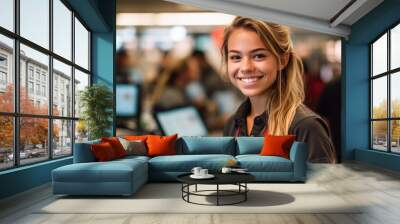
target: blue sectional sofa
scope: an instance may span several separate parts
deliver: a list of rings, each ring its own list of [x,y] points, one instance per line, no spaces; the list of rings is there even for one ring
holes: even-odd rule
[[[194,167],[199,166],[208,169],[212,172],[217,172],[232,159],[237,161],[241,168],[245,168],[256,177],[256,181],[265,182],[285,181],[290,182],[304,182],[306,178],[306,169],[307,151],[304,143],[296,142],[291,146],[290,159],[272,156],[262,156],[258,155],[262,147],[264,138],[260,137],[180,137],[176,144],[177,155],[152,157],[142,156],[128,156],[121,159],[104,162],[96,162],[90,148],[91,144],[99,143],[99,141],[93,141],[75,144],[74,163],[56,169],[52,171],[53,194],[84,195],[130,195],[134,193],[148,181],[158,182],[163,181],[175,181],[178,175],[189,172]]]

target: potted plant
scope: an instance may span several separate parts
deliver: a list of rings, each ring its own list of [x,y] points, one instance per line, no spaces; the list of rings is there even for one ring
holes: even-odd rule
[[[79,93],[79,105],[81,109],[81,119],[80,124],[84,124],[87,128],[89,140],[97,139],[103,137],[111,135],[107,131],[112,126],[112,120],[113,94],[108,87],[102,84],[96,84],[87,87]]]

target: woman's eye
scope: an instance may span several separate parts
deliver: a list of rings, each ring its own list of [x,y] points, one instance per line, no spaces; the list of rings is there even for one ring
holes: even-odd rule
[[[240,56],[237,55],[233,55],[229,57],[229,59],[235,61],[240,60]]]
[[[264,54],[257,54],[253,56],[256,60],[261,60],[265,58],[267,56]]]

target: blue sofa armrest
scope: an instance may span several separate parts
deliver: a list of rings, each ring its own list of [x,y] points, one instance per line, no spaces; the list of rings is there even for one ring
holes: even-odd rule
[[[95,162],[96,160],[91,150],[91,145],[100,143],[100,140],[95,140],[86,142],[79,143],[75,143],[74,148],[73,159],[73,163],[78,163]]]
[[[293,177],[295,181],[304,181],[306,180],[307,166],[307,151],[306,144],[302,142],[295,141],[292,145],[291,147],[290,154],[290,159],[293,163],[294,169],[293,173]]]

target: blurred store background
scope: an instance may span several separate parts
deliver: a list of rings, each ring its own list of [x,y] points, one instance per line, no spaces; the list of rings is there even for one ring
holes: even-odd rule
[[[161,134],[168,134],[175,132],[181,135],[198,135],[221,136],[224,123],[234,112],[244,98],[227,82],[221,79],[219,75],[222,71],[219,49],[222,39],[224,26],[228,25],[235,16],[207,11],[189,6],[157,0],[138,1],[134,0],[117,0],[117,97],[117,135],[150,133]],[[294,28],[291,28],[295,48],[298,54],[302,57],[305,67],[304,73],[306,96],[305,104],[325,118],[329,123],[338,154],[340,159],[340,112],[341,40],[337,37]]]

